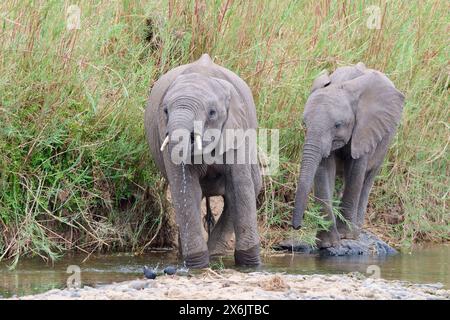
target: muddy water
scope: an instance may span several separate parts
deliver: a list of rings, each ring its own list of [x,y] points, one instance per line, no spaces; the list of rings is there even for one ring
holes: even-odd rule
[[[159,265],[161,269],[168,265],[175,265],[179,263],[175,254],[166,252],[156,252],[145,255],[135,256],[128,254],[102,255],[92,256],[84,263],[85,256],[78,255],[66,257],[52,264],[44,262],[40,259],[22,259],[14,271],[9,270],[7,264],[0,262],[0,295],[6,297],[44,292],[54,288],[64,288],[70,275],[66,272],[69,265],[78,265],[81,270],[81,284],[91,286],[141,278],[143,265],[154,266]],[[339,274],[353,272],[358,272],[370,276],[376,273],[382,278],[393,280],[403,280],[418,283],[442,283],[446,289],[450,289],[450,245],[437,246],[417,249],[410,253],[403,253],[395,256],[382,258],[366,257],[335,257],[323,258],[312,255],[288,254],[280,254],[263,258],[264,264],[257,270],[273,272],[284,272],[294,274]],[[233,258],[226,258],[222,260],[225,267],[233,267]],[[253,271],[256,269],[239,269],[243,271]]]

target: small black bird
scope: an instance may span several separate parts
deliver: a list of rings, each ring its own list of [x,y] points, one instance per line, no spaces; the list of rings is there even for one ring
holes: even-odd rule
[[[145,278],[150,279],[155,279],[157,275],[156,270],[152,268],[148,268],[147,266],[144,266],[143,270]]]
[[[174,275],[177,271],[176,267],[172,266],[167,266],[164,270],[164,274],[169,275]]]

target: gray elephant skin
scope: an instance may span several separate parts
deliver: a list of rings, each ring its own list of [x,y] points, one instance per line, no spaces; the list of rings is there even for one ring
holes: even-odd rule
[[[329,230],[319,230],[317,236],[317,244],[319,248],[338,246],[340,239],[357,239],[363,225],[369,194],[372,186],[401,118],[404,100],[404,96],[383,73],[367,68],[361,62],[356,65],[337,68],[330,76],[326,71],[314,80],[311,93],[306,103],[303,116],[306,132],[301,166],[296,193],[292,224],[296,230],[301,227],[309,193],[314,185],[314,198],[321,205],[322,213],[331,223]],[[339,209],[346,221],[342,221],[334,216],[332,209],[332,202],[336,176],[343,177],[343,190]]]
[[[203,163],[181,163],[174,162],[171,155],[177,142],[173,135],[176,130],[181,129],[191,133],[191,153],[200,150],[200,154],[212,151],[215,157],[235,156],[238,147],[246,144],[238,140],[228,147],[219,147],[219,139],[209,141],[195,130],[194,121],[201,124],[204,129],[218,130],[222,133],[230,129],[257,129],[256,111],[251,91],[245,82],[231,71],[214,63],[208,55],[204,54],[195,62],[177,67],[163,75],[154,85],[151,91],[145,113],[145,128],[150,150],[158,168],[169,183],[179,232],[180,248],[184,261],[189,268],[200,268],[208,266],[210,256],[223,254],[228,247],[227,241],[235,234],[234,258],[237,265],[258,265],[260,261],[256,209],[256,198],[262,186],[262,179],[258,165],[249,162],[237,164]],[[200,202],[205,196],[207,200],[212,196],[222,196],[224,200],[224,209],[219,219],[212,229],[207,241],[203,237]]]

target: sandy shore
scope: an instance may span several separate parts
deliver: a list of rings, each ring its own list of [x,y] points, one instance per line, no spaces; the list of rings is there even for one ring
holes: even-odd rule
[[[389,281],[381,279],[366,278],[359,274],[337,275],[295,275],[260,273],[242,273],[231,270],[218,272],[207,269],[204,273],[192,276],[161,276],[154,280],[137,279],[137,280],[99,286],[94,288],[86,286],[80,289],[67,289],[61,290],[55,289],[42,294],[20,297],[15,299],[75,299],[79,300],[98,299],[114,300],[119,299],[248,299],[450,299],[450,290],[444,290],[440,284],[416,284],[400,281]]]

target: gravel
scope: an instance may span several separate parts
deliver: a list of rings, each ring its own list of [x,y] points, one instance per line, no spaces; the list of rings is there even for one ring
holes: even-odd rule
[[[197,299],[201,300],[216,299],[269,299],[297,300],[328,299],[362,299],[366,300],[389,299],[450,299],[450,290],[445,290],[441,284],[414,284],[403,281],[390,281],[382,279],[366,278],[359,274],[335,275],[294,275],[257,272],[251,273],[243,273],[232,270],[225,270],[218,272],[208,269],[201,274],[190,276],[161,276],[154,280],[141,279],[93,287],[86,286],[79,289],[54,289],[41,294],[17,297],[11,299],[36,300],[52,300],[56,299],[85,300],[99,299],[105,300],[144,299],[156,300],[161,299]]]

